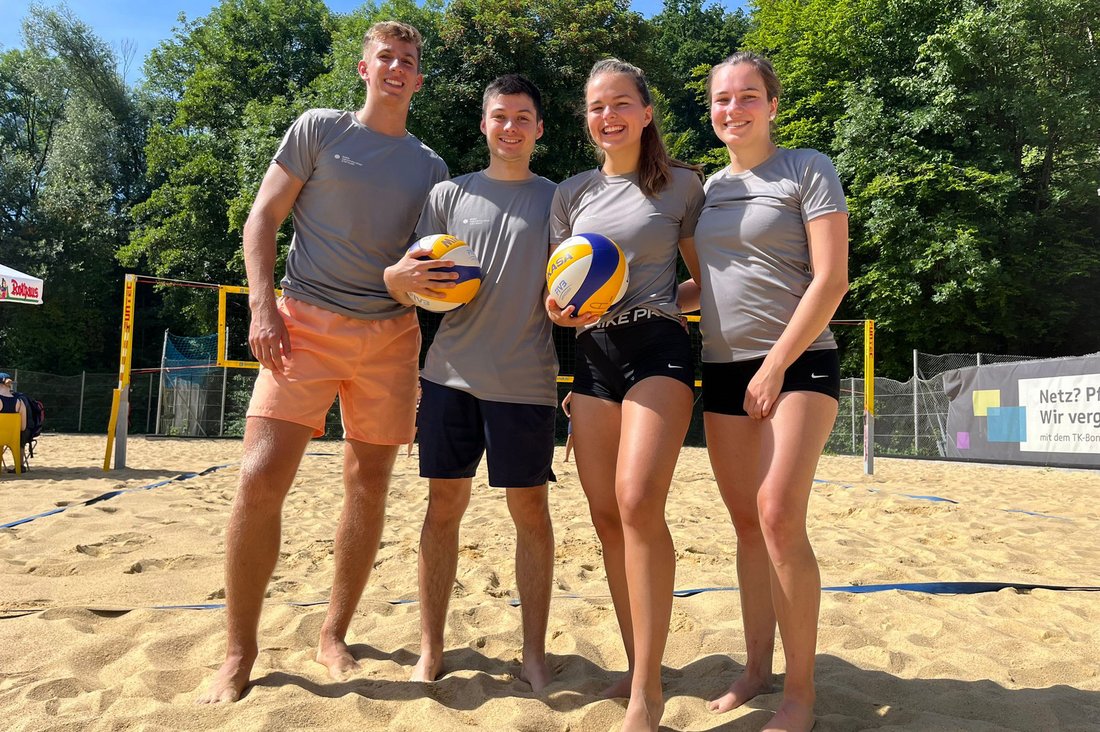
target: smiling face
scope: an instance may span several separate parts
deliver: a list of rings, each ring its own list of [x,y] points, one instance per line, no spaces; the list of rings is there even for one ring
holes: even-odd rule
[[[491,157],[508,163],[520,161],[525,162],[529,160],[534,150],[536,142],[543,135],[543,123],[538,118],[535,102],[526,94],[500,94],[490,97],[485,106],[480,128],[486,139]]]
[[[749,63],[721,66],[717,69],[711,82],[710,103],[710,117],[715,134],[731,151],[737,149],[745,150],[771,145],[770,123],[774,118],[777,108],[777,98],[768,99],[764,79],[758,70]]]
[[[424,79],[419,72],[419,59],[417,47],[411,42],[391,37],[386,37],[370,41],[365,48],[363,57],[358,64],[358,72],[366,85],[368,98],[378,102],[383,100],[408,105],[413,94],[420,89]]]
[[[594,143],[606,154],[615,155],[625,152],[640,153],[642,132],[653,120],[653,107],[645,104],[634,80],[625,73],[604,73],[590,80],[586,88],[586,121],[589,134]]]

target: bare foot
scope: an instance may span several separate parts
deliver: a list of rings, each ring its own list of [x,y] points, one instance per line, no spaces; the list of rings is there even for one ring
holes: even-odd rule
[[[519,675],[519,678],[529,684],[535,693],[541,692],[551,681],[553,675],[545,658],[535,661],[524,662]]]
[[[797,701],[784,699],[781,703],[775,714],[763,728],[761,732],[809,732],[815,725],[815,719],[812,706]]]
[[[205,691],[196,700],[197,704],[206,704],[231,703],[238,700],[248,683],[254,659],[227,658],[211,680]]]
[[[417,682],[434,682],[439,676],[442,670],[442,656],[434,653],[422,653],[410,677],[410,681]]]
[[[650,699],[638,694],[631,696],[621,730],[623,732],[657,732],[663,715],[664,703],[663,697],[659,696],[655,699]]]
[[[629,698],[632,684],[632,671],[629,671],[605,689],[600,696],[605,699],[620,698]]]
[[[322,639],[316,655],[316,661],[327,668],[331,678],[337,681],[346,681],[358,672],[362,668],[353,656],[345,641],[341,639]]]
[[[708,711],[719,713],[724,713],[739,707],[757,695],[769,693],[773,690],[773,684],[770,676],[762,678],[744,673],[733,682],[725,693],[707,704]]]

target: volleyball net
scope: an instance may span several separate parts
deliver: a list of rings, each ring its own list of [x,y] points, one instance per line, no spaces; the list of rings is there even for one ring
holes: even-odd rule
[[[242,434],[244,415],[257,364],[248,347],[249,314],[247,287],[188,282],[136,275],[126,275],[118,385],[113,394],[104,470],[109,469],[113,449],[115,468],[124,467],[129,420],[119,416],[129,414],[129,389],[134,377],[148,382],[149,397],[146,420],[152,427],[150,434],[207,437]],[[834,331],[851,329],[862,337],[840,338],[842,363],[855,373],[843,374],[840,412],[828,449],[849,454],[863,453],[865,470],[872,473],[874,456],[874,322],[862,320],[837,320],[830,323]],[[194,335],[164,331],[160,362],[133,365],[133,336],[137,313],[135,294],[139,285],[195,287],[208,291],[216,304],[216,319],[205,333]],[[696,362],[696,400],[686,442],[690,445],[705,445],[700,392],[702,339],[697,314],[686,318]],[[558,403],[571,389],[576,358],[575,330],[555,326],[553,336],[559,363]],[[417,309],[422,331],[421,366],[444,315]],[[326,436],[339,437],[341,433],[338,405],[334,404],[326,420]],[[565,440],[566,420],[558,420],[558,439]],[[850,355],[843,351],[857,348],[861,345],[862,354]]]

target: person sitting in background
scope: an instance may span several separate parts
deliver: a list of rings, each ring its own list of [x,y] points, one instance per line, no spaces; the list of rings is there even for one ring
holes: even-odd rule
[[[13,379],[10,374],[4,372],[0,372],[0,412],[7,413],[18,413],[20,416],[20,430],[21,434],[27,431],[27,413],[22,401],[13,394]]]

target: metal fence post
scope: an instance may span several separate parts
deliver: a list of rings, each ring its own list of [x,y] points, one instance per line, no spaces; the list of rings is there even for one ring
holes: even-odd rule
[[[849,381],[850,383],[849,388],[851,395],[851,447],[853,454],[855,454],[856,448],[856,415],[855,405],[856,397],[854,389],[854,377],[850,377]]]
[[[918,352],[916,348],[913,351],[913,417],[914,439],[914,454],[919,456],[919,420],[918,413],[919,409],[918,398]]]
[[[86,381],[86,371],[82,370],[81,379],[80,398],[78,410],[78,419],[77,432],[82,432],[82,419],[84,404]]]
[[[224,423],[226,398],[227,376],[227,367],[223,367],[223,377],[221,401],[221,407],[219,427],[219,436],[224,436]]]
[[[166,351],[169,331],[166,328],[162,350],[162,359],[160,365],[159,379],[157,399],[156,422],[154,428],[154,434],[160,434],[160,423],[162,402],[163,398]]]

